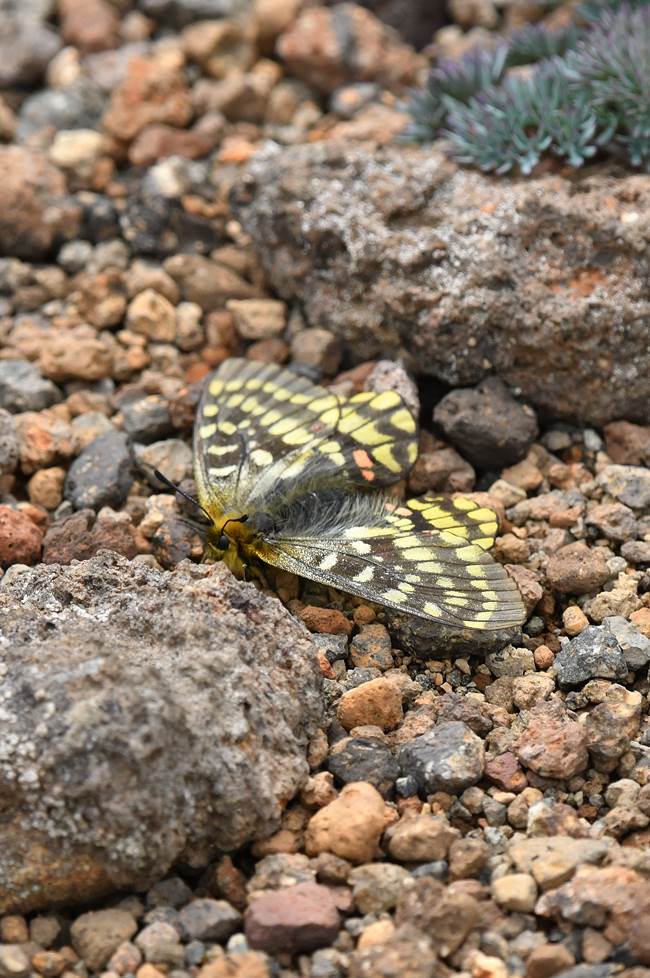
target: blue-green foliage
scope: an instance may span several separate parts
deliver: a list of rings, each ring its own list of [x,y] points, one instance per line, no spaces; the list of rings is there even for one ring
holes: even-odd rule
[[[415,94],[409,106],[413,121],[407,136],[421,142],[443,135],[449,139],[454,155],[461,162],[501,174],[516,169],[529,174],[545,153],[550,153],[577,167],[601,151],[627,158],[632,166],[650,170],[650,1],[619,3],[608,0],[589,0],[580,7],[580,23],[553,33],[537,25],[524,28],[490,50],[475,50],[457,61],[445,61],[431,71],[426,91]],[[526,74],[509,70],[533,64]]]

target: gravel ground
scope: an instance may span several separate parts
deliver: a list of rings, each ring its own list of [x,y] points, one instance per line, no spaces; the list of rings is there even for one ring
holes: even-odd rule
[[[527,0],[449,4],[456,22],[430,34],[444,19],[443,4],[386,2],[321,6],[308,0],[0,0],[0,978],[451,978],[650,977],[650,429],[647,425],[648,381],[635,366],[647,311],[647,227],[639,218],[648,180],[598,163],[578,179],[560,167],[528,184],[467,177],[436,150],[399,158],[400,100],[434,56],[457,53],[492,28],[508,29],[540,14]],[[204,377],[232,355],[291,365],[343,393],[395,388],[421,418],[420,455],[402,491],[472,494],[500,515],[495,554],[519,583],[529,615],[521,634],[451,633],[280,573],[266,595],[217,567],[200,566],[202,540],[188,508],[154,481],[155,467],[192,492],[191,428]],[[544,253],[547,238],[555,251],[537,283],[525,255]],[[489,326],[500,317],[501,356]]]

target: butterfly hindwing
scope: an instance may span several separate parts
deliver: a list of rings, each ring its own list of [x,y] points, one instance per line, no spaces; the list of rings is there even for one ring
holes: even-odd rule
[[[469,514],[480,509],[475,503],[471,510],[456,509],[453,501],[443,500],[448,512],[445,516],[439,498],[414,502],[431,502],[427,509],[412,509],[410,504],[396,504],[380,497],[380,509],[370,500],[365,515],[362,500],[356,510],[343,502],[330,526],[319,526],[317,534],[292,534],[290,525],[267,538],[259,554],[266,562],[319,582],[421,617],[433,618],[462,627],[488,629],[501,628],[521,623],[524,616],[522,599],[514,581],[483,549],[485,518],[492,511],[482,510],[480,518],[472,520]],[[434,519],[445,524],[454,519],[454,530],[435,526]],[[435,506],[437,513],[423,516]],[[314,525],[318,524],[319,514],[314,512]],[[466,530],[466,536],[458,535],[457,529]]]

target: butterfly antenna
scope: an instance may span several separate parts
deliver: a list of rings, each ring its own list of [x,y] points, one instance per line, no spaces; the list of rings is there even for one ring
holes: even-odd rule
[[[153,473],[156,479],[161,483],[174,491],[193,504],[204,513],[208,520],[212,523],[213,519],[199,501],[175,484],[158,470],[154,468]]]
[[[248,446],[246,436],[242,431],[236,432],[241,442],[241,452],[240,459],[236,475],[236,479],[233,494],[234,498],[237,499],[241,476],[244,463],[247,457],[247,450]]]

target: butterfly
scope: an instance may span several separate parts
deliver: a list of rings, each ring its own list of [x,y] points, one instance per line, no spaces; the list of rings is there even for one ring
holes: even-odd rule
[[[405,477],[417,457],[417,422],[395,391],[365,392],[344,398],[279,365],[230,358],[207,379],[195,422],[194,455],[198,502],[208,519],[206,559],[222,559],[239,578],[261,562],[394,609],[461,628],[493,630],[521,624],[525,618],[523,600],[515,583],[487,552],[497,531],[497,515],[469,499],[428,496],[400,501],[381,490]]]

